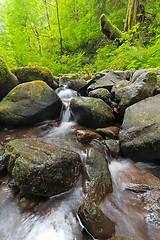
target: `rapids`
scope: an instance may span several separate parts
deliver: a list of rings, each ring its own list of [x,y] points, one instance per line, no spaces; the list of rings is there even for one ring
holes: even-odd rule
[[[81,225],[77,216],[78,208],[84,200],[85,196],[82,190],[82,176],[79,180],[74,188],[69,192],[52,197],[41,205],[37,212],[23,211],[20,206],[9,185],[10,179],[8,176],[1,176],[0,193],[0,240],[84,240],[88,240],[93,239],[90,235],[86,233]],[[144,240],[158,240],[160,235],[160,231],[159,227],[152,226],[152,224],[147,225],[144,219],[144,214],[145,214],[139,205],[140,201],[137,197],[137,195],[125,189],[127,183],[121,179],[122,174],[129,169],[143,169],[153,173],[155,176],[159,176],[159,169],[157,165],[146,163],[138,163],[134,164],[130,159],[111,159],[109,160],[106,154],[106,160],[108,160],[113,183],[113,191],[100,205],[103,212],[116,223],[116,237],[121,235]],[[84,162],[87,154],[87,150],[90,146],[86,144],[82,144],[76,141],[76,138],[74,133],[77,125],[73,120],[69,108],[69,103],[72,97],[76,96],[76,92],[62,87],[57,92],[62,100],[64,105],[61,118],[61,123],[56,123],[54,120],[52,124],[48,121],[44,122],[33,127],[29,127],[18,129],[3,129],[0,133],[0,141],[2,145],[11,139],[20,138],[28,138],[37,139],[52,144],[63,147],[67,149],[71,149],[79,153],[83,162]],[[96,147],[97,147],[96,143],[91,143]]]

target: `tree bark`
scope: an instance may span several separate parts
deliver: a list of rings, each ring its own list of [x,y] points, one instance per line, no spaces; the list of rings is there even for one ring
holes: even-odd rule
[[[62,36],[60,24],[59,14],[58,1],[59,0],[56,0],[56,4],[57,14],[58,25],[60,38],[60,47],[61,55],[63,55],[63,51],[62,40]]]
[[[129,0],[128,8],[126,18],[124,27],[124,31],[128,31],[132,29],[132,28],[136,23],[137,11],[139,4],[139,0]]]
[[[47,4],[47,0],[44,0],[46,10],[46,14],[48,23],[48,28],[51,32],[51,28],[49,16]]]

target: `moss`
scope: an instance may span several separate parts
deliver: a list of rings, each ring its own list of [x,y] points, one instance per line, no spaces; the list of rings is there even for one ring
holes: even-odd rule
[[[118,28],[114,26],[111,22],[106,16],[105,14],[102,14],[100,18],[101,24],[101,29],[102,33],[106,35],[109,39],[113,40],[120,39],[122,37],[122,33]]]
[[[156,72],[149,72],[148,75],[148,79],[151,86],[155,86],[157,83],[157,76]]]
[[[10,80],[11,72],[8,66],[2,56],[0,56],[0,87],[1,85],[2,84],[6,82],[6,81]]]

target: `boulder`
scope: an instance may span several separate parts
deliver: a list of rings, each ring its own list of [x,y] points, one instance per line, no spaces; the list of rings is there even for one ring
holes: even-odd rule
[[[158,75],[160,75],[160,69],[153,68],[149,68],[147,69],[143,69],[137,70],[134,72],[132,77],[131,80],[132,83],[136,81],[140,76],[142,74],[149,72],[154,72]]]
[[[120,100],[118,108],[119,108],[119,112],[122,116],[124,113],[125,109],[133,104],[138,102],[148,97],[152,96],[153,93],[156,87],[157,81],[157,76],[155,72],[148,72],[150,73],[145,72],[141,74],[134,83],[128,86],[124,87],[123,88],[123,93]]]
[[[2,145],[0,145],[0,172],[3,171],[4,168],[7,167],[7,161],[5,161],[5,159],[3,157],[4,151],[4,147],[3,149]]]
[[[111,71],[105,73],[105,75],[96,81],[97,82],[92,84],[88,87],[88,91],[90,91],[100,88],[104,88],[109,90],[110,91],[115,84],[122,80],[126,80],[126,73],[122,71],[115,71],[111,70]]]
[[[102,211],[95,203],[87,201],[85,201],[85,202],[81,204],[80,209],[79,207],[78,215],[82,224],[93,237],[97,239],[107,239],[111,237],[115,232],[115,225]]]
[[[0,106],[0,122],[7,125],[21,125],[30,124],[42,121],[48,119],[56,119],[60,114],[62,106],[62,102],[58,96],[45,82],[41,81],[34,81],[22,84],[17,86],[9,92],[7,96],[1,101]]]
[[[67,87],[74,90],[78,92],[80,88],[86,85],[86,81],[81,79],[76,79],[74,80],[70,80],[67,85]]]
[[[111,94],[110,93],[107,89],[101,88],[99,89],[97,89],[89,92],[88,96],[91,97],[96,98],[100,98],[101,99],[108,104],[109,103],[109,99]]]
[[[94,139],[102,139],[101,135],[93,131],[89,130],[77,130],[76,133],[77,140],[82,143],[86,143],[90,142]]]
[[[156,95],[156,96],[148,98],[137,103],[127,108],[125,112],[124,118],[120,132],[119,137],[121,148],[125,157],[129,157],[133,159],[138,159],[142,161],[156,159],[160,159],[160,110],[159,112],[160,106],[160,95]]]
[[[0,102],[10,91],[10,90],[14,88],[19,83],[18,80],[14,74],[12,73],[11,72],[8,66],[2,56],[0,56]]]
[[[137,240],[135,239],[122,236],[117,236],[115,237],[110,238],[107,240]]]
[[[24,195],[28,194],[40,196],[49,197],[66,191],[72,188],[75,184],[80,174],[81,164],[80,155],[72,151],[68,151],[62,148],[58,147],[35,140],[27,139],[17,139],[11,141],[7,143],[5,151],[4,158],[8,160],[8,171],[12,176],[16,184]]]
[[[107,162],[104,156],[97,150],[92,148],[93,149],[90,149],[86,160],[84,173],[84,177],[83,190],[86,194],[86,198],[93,201],[97,203],[99,203],[104,199],[106,195],[112,192],[112,183],[111,176],[109,171]]]
[[[71,111],[74,118],[80,125],[83,125],[87,127],[97,128],[100,127],[105,127],[110,125],[113,124],[114,120],[114,116],[110,107],[102,100],[89,97],[76,97],[71,100],[70,105]]]
[[[124,93],[125,95],[126,87],[127,87],[131,85],[132,84],[131,82],[126,80],[123,80],[119,82],[114,85],[111,91],[111,92],[114,96],[117,101],[117,102],[121,102],[120,101],[123,97]]]
[[[109,155],[114,156],[112,157],[117,158],[119,156],[120,150],[119,141],[117,140],[111,139],[107,139],[109,140],[104,140],[103,143],[107,148],[107,149],[109,153]]]
[[[19,83],[23,83],[37,80],[41,80],[45,82],[54,90],[58,88],[58,84],[55,82],[55,78],[52,74],[50,70],[46,67],[38,66],[30,67],[32,66],[26,66],[24,67],[20,67],[12,69],[12,73],[14,73],[18,79],[19,81]]]

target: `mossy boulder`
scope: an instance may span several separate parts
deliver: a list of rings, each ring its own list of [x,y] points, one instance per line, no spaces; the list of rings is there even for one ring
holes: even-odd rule
[[[27,66],[23,67],[20,67],[12,69],[12,73],[14,73],[18,79],[19,83],[23,83],[37,80],[41,80],[47,83],[51,88],[55,90],[58,86],[57,82],[56,82],[54,77],[51,72],[47,67],[37,66],[33,67]]]
[[[78,215],[80,219],[82,224],[93,237],[97,239],[107,239],[111,237],[115,232],[115,225],[102,211],[99,206],[98,206],[93,202],[86,201],[81,204],[81,205],[78,212]]]
[[[36,140],[26,139],[17,139],[11,141],[7,143],[5,151],[4,158],[8,160],[8,171],[12,176],[16,184],[20,189],[23,194],[28,194],[41,196],[48,197],[64,192],[72,188],[75,184],[79,176],[81,167],[81,162],[79,154],[74,152],[65,150],[65,149],[41,142]]]
[[[11,72],[8,66],[2,56],[0,56],[0,100],[1,100],[8,94],[11,89],[13,89],[17,84],[18,86],[18,80],[14,74],[12,73]]]
[[[143,161],[147,160],[156,159],[160,159],[160,94],[153,97],[148,98],[137,103],[131,106],[126,109],[122,126],[119,135],[120,143],[124,156]]]
[[[26,83],[20,84],[10,91],[6,97],[1,101],[0,106],[0,123],[7,125],[21,125],[30,124],[42,121],[48,119],[56,119],[60,114],[62,106],[62,103],[60,99],[53,89],[50,88],[45,82],[41,81],[33,81]]]
[[[89,92],[88,96],[91,97],[96,98],[100,98],[101,99],[108,104],[109,103],[109,99],[111,94],[110,93],[107,89],[101,88],[99,89],[97,89]]]
[[[125,88],[131,86],[132,83],[131,82],[126,80],[123,80],[119,82],[114,85],[111,91],[112,94],[115,98],[117,102],[120,102],[123,97],[123,95],[124,95],[127,88]]]
[[[76,97],[71,100],[70,105],[71,111],[74,118],[80,125],[83,125],[87,127],[97,128],[100,127],[105,127],[110,125],[113,124],[114,120],[114,116],[111,109],[103,100],[89,97]]]
[[[118,106],[119,112],[122,116],[124,113],[125,109],[133,104],[138,102],[148,97],[152,96],[153,93],[156,87],[157,81],[157,76],[155,72],[145,72],[141,74],[134,83],[128,86],[122,88],[122,90],[121,90],[123,93],[121,97],[121,99]]]
[[[99,204],[106,196],[107,195],[112,192],[112,183],[111,176],[109,171],[107,162],[104,156],[97,150],[92,148],[93,149],[90,149],[87,157],[85,165],[83,190],[86,194],[86,198],[95,202]]]
[[[86,81],[81,79],[76,79],[74,80],[70,80],[67,85],[67,87],[74,90],[78,92],[80,88],[86,85]]]
[[[148,72],[148,73],[151,72],[155,72],[157,75],[158,77],[160,74],[160,69],[153,68],[149,68],[147,69],[143,69],[137,70],[134,72],[132,77],[131,80],[132,83],[136,81],[140,76],[142,74]]]

